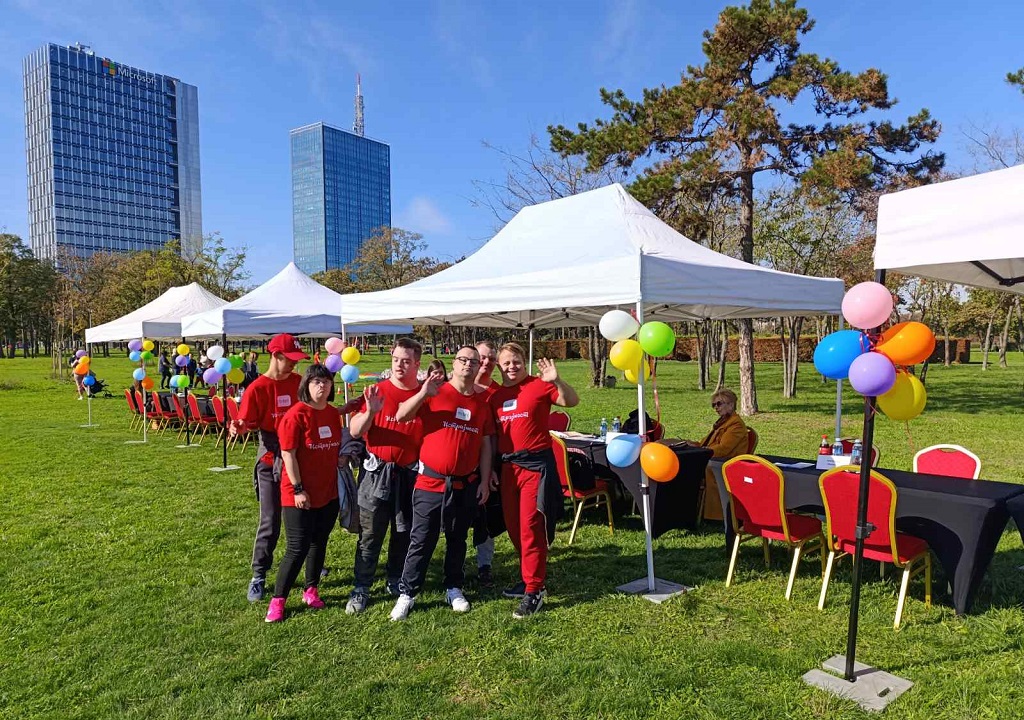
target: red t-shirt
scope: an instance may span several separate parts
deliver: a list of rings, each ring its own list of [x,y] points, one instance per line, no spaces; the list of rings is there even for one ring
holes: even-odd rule
[[[419,455],[422,462],[441,475],[465,476],[478,471],[483,438],[496,432],[491,409],[478,392],[468,396],[462,394],[449,383],[445,383],[440,389],[437,396],[427,398],[420,407],[418,414],[423,424],[423,440]],[[446,481],[421,474],[416,481],[415,488],[432,492],[444,492]]]
[[[404,422],[398,422],[395,418],[400,404],[418,393],[420,387],[410,390],[405,390],[398,387],[389,380],[383,380],[376,385],[383,400],[383,407],[374,418],[372,426],[364,437],[368,450],[383,461],[407,466],[417,461],[422,440],[422,422],[417,418]],[[363,398],[354,412],[358,413],[365,412],[367,407]]]
[[[558,389],[555,384],[543,381],[534,376],[529,376],[512,387],[499,386],[488,400],[496,416],[497,424],[498,450],[502,453],[510,453],[522,450],[533,451],[551,448],[548,420],[551,406],[558,397]]]
[[[322,507],[338,497],[337,480],[337,466],[342,430],[340,415],[335,407],[329,405],[322,410],[318,410],[302,402],[293,406],[278,423],[278,434],[282,450],[295,451],[303,486],[308,495],[312,509]],[[295,507],[293,487],[286,468],[284,468],[281,488],[281,505],[288,507]]]
[[[488,384],[480,389],[479,383],[477,387],[477,394],[486,402],[488,402],[490,398],[499,387],[501,387],[500,384],[492,380],[490,380]]]
[[[290,409],[298,403],[298,389],[301,379],[300,375],[293,373],[281,380],[274,380],[265,375],[260,375],[246,389],[243,395],[240,416],[248,424],[257,424],[260,429],[276,432],[277,424]]]

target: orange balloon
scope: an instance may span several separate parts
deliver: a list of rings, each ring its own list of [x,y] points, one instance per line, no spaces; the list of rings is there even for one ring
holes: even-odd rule
[[[679,472],[679,460],[674,451],[665,445],[655,442],[648,442],[643,445],[640,456],[641,467],[650,479],[659,482],[667,482],[673,480]]]
[[[896,365],[909,366],[921,363],[928,359],[934,351],[936,340],[933,332],[925,325],[919,322],[911,321],[897,324],[883,332],[875,349],[887,357]]]
[[[154,383],[153,379],[147,376],[143,378],[140,382],[141,386],[148,391],[153,389]]]
[[[73,370],[74,374],[79,375],[87,375],[90,368],[89,363],[85,362],[86,363],[80,362],[75,366]]]

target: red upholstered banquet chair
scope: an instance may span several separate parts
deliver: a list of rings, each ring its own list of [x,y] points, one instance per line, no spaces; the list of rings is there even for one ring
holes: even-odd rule
[[[785,598],[790,599],[801,555],[804,551],[816,549],[824,553],[824,540],[820,521],[814,518],[785,512],[785,485],[783,473],[776,466],[760,457],[747,454],[727,460],[722,467],[723,480],[730,497],[730,515],[735,537],[726,580],[726,587],[731,586],[741,542],[751,539],[761,538],[766,566],[770,563],[769,540],[780,541],[793,550],[793,558]]]
[[[136,425],[141,419],[142,415],[136,403],[131,390],[126,388],[124,392],[127,403],[132,414],[129,430],[135,430]]]
[[[931,553],[925,540],[895,530],[895,518],[897,502],[897,489],[889,479],[872,469],[870,476],[867,521],[875,527],[864,543],[864,559],[891,562],[903,571],[894,625],[897,630],[900,625],[910,579],[923,570],[925,578],[925,606],[931,605]],[[818,606],[823,609],[835,560],[854,553],[860,478],[859,472],[840,467],[824,472],[818,480],[826,515],[826,537],[830,548]]]
[[[196,397],[194,394],[189,394],[188,399],[190,413],[194,421],[199,423],[202,429],[198,444],[201,445],[204,438],[210,427],[218,425],[218,421],[215,415],[204,415],[201,410]]]
[[[553,411],[549,413],[548,424],[549,431],[561,432],[565,432],[569,430],[571,423],[571,416],[567,413],[559,411]]]
[[[938,444],[924,449],[915,454],[913,461],[913,471],[926,474],[975,479],[979,478],[981,470],[981,461],[975,454],[959,445],[945,444]]]
[[[248,424],[240,430],[230,441],[230,446],[233,447],[237,442],[240,437],[244,437],[243,442],[242,450],[243,454],[253,433],[258,429],[258,425]],[[227,398],[227,408],[229,421],[234,422],[240,418],[240,410],[237,401],[230,394]]]
[[[610,534],[614,534],[614,524],[611,503],[611,492],[607,481],[596,477],[594,488],[587,490],[579,490],[574,488],[570,471],[566,445],[561,439],[552,434],[552,449],[554,453],[556,465],[563,490],[563,497],[570,499],[574,512],[574,519],[568,545],[573,543],[582,512],[587,507],[599,507],[603,502],[607,509]]]

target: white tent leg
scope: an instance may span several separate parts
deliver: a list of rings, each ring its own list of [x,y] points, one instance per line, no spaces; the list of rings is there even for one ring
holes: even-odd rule
[[[348,384],[343,382],[343,394],[346,405],[349,400],[349,389]],[[347,342],[346,330],[344,322],[342,322],[341,331],[341,338],[343,342]],[[347,416],[344,420],[347,424]]]
[[[842,403],[843,381],[837,379],[835,418],[835,438],[840,438],[842,434]],[[838,321],[838,326],[841,331],[844,325],[843,317],[840,314]]]
[[[652,523],[649,490],[649,479],[641,466],[640,475],[645,534],[648,592],[654,593],[655,589],[655,580],[652,535]],[[645,380],[642,363],[646,362],[646,357],[642,356],[637,376],[638,412],[638,435],[643,436],[646,432],[645,391]],[[643,324],[643,301],[638,301],[636,307],[636,315],[638,323]]]
[[[534,327],[531,325],[528,331],[528,361],[527,374],[532,373],[533,361]]]

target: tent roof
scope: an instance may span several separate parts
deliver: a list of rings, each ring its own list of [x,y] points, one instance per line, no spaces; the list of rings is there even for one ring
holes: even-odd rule
[[[939,280],[1024,294],[1024,164],[1014,167],[884,195],[880,199],[874,256],[876,269],[887,269]]]
[[[181,320],[185,315],[206,311],[224,305],[226,301],[209,292],[196,282],[185,286],[173,287],[151,302],[120,318],[86,330],[86,342],[91,343],[129,340],[138,338],[167,339],[178,339],[183,336]]]
[[[234,336],[252,336],[271,335],[284,332],[296,335],[327,336],[340,334],[342,330],[341,310],[344,300],[340,294],[318,283],[304,273],[292,262],[271,279],[242,297],[214,309],[187,316],[182,321],[182,332],[185,337]],[[406,333],[412,330],[408,325],[394,326],[361,324],[347,328],[350,333]]]
[[[343,314],[347,322],[410,319],[419,324],[454,324],[505,327],[525,326],[545,327],[596,324],[602,314],[613,306],[633,306],[641,297],[645,305],[645,319],[680,320],[708,318],[721,319],[775,315],[839,314],[844,289],[842,280],[804,277],[752,265],[713,251],[690,240],[663,222],[616,183],[596,190],[524,208],[495,236],[472,256],[432,276],[392,290],[346,296]]]

